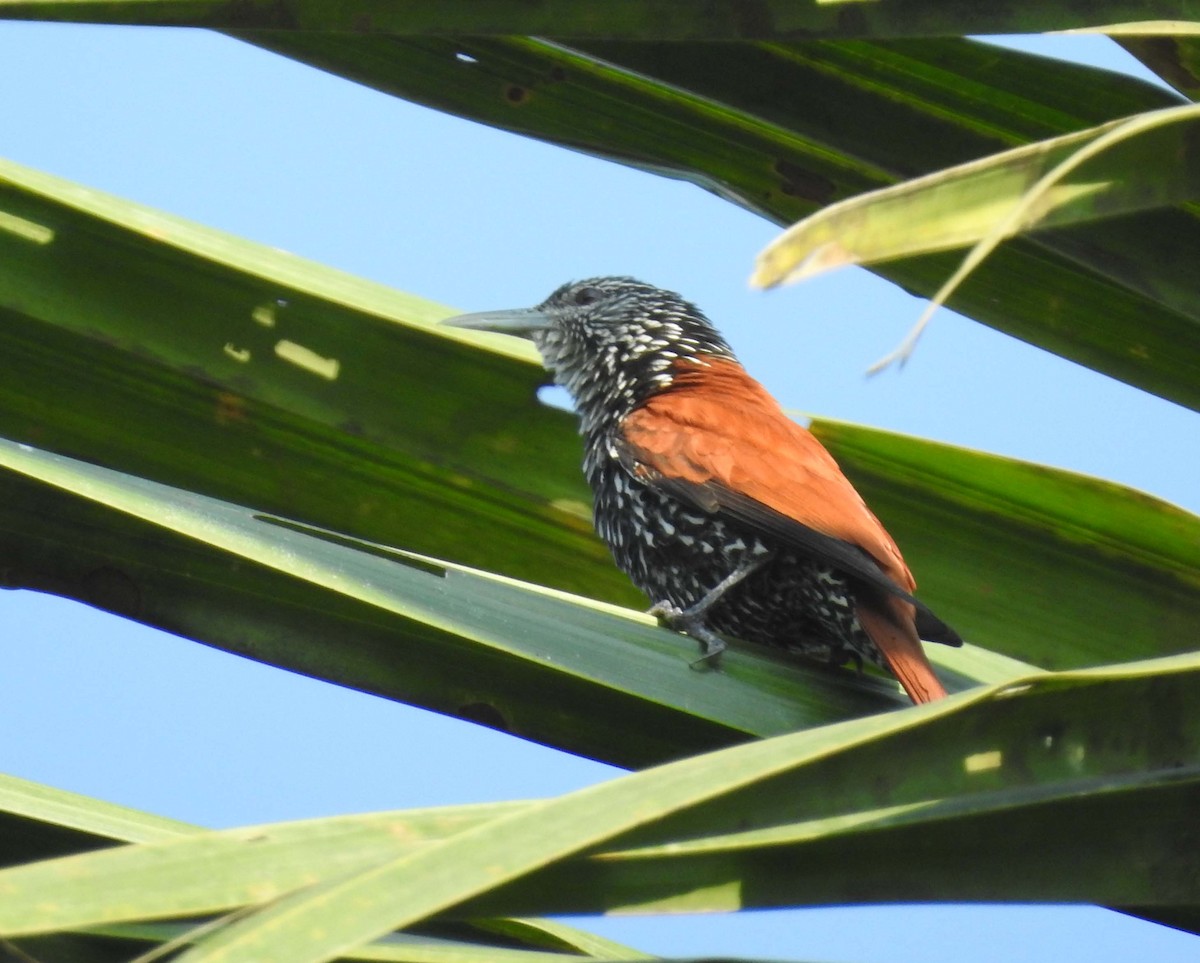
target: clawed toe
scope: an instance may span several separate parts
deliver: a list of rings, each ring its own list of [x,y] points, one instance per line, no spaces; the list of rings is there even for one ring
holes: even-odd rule
[[[685,610],[666,600],[655,603],[647,613],[657,618],[662,625],[690,636],[698,642],[703,653],[689,664],[692,669],[699,670],[717,667],[726,644],[720,637],[705,625],[702,614],[696,611],[696,605]]]
[[[723,641],[720,648],[713,648],[707,640],[698,639],[699,643],[705,650],[701,655],[689,663],[689,668],[696,671],[703,671],[711,669],[719,669],[722,654],[724,650]]]
[[[684,615],[684,610],[668,601],[664,600],[656,603],[648,610],[648,614],[669,627],[673,627]]]
[[[692,669],[699,670],[719,667],[721,654],[726,650],[726,642],[705,625],[702,619],[696,618],[685,611],[679,614],[671,624],[672,628],[686,634],[698,642],[702,653],[698,658],[689,663]]]

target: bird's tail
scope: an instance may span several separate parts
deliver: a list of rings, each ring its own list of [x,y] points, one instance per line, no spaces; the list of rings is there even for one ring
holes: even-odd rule
[[[860,624],[881,652],[887,664],[914,703],[919,704],[944,697],[948,694],[936,675],[925,653],[916,628],[912,607],[900,599],[890,596],[860,601],[855,611]]]

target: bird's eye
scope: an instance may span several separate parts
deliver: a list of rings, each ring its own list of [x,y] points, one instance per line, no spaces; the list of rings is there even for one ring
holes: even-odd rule
[[[584,306],[592,304],[600,300],[602,295],[599,289],[594,287],[583,287],[572,293],[572,303],[578,306]]]

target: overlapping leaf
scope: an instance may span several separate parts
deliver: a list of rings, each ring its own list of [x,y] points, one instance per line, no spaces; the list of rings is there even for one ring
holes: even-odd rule
[[[1064,669],[1196,650],[1200,620],[1200,520],[1193,514],[1116,484],[1043,466],[819,418],[812,426],[910,555],[922,558],[920,594],[974,643],[1047,668]],[[945,663],[954,654],[936,652]]]
[[[892,683],[790,662],[768,652],[746,648],[720,672],[689,672],[695,644],[636,613],[301,525],[98,467],[1,441],[0,550],[16,583],[60,592],[263,661],[476,721],[622,765],[644,765],[718,745],[904,705]],[[989,667],[985,658],[982,678],[1010,677],[1012,668]]]
[[[1004,226],[1006,217],[1024,205],[1021,215],[1005,228],[998,241],[1028,230],[1065,226],[1190,200],[1200,194],[1196,158],[1192,156],[1198,112],[1192,106],[1155,111],[1033,144],[842,201],[825,208],[788,229],[760,254],[752,283],[764,287],[810,278],[824,271],[848,265],[875,263],[929,252],[966,248]],[[1026,203],[1032,189],[1103,140],[1122,136],[1128,128],[1138,128],[1061,176]]]
[[[791,223],[825,203],[1012,147],[1172,103],[1162,92],[1117,75],[956,40],[810,42],[802,45],[653,43],[654,36],[679,37],[670,19],[712,36],[778,35],[793,30],[887,36],[945,34],[956,16],[932,4],[827,5],[783,5],[755,21],[734,17],[734,6],[678,6],[652,12],[645,3],[609,5],[597,20],[594,5],[486,7],[405,6],[274,5],[32,4],[6,6],[9,16],[220,25],[263,45],[421,103],[701,184],[782,223]],[[1051,233],[1007,245],[952,301],[953,306],[995,327],[1187,405],[1200,405],[1194,381],[1196,330],[1194,277],[1171,252],[1200,240],[1200,225],[1187,209],[1168,209]],[[932,294],[953,268],[945,257],[927,256],[879,266],[880,272],[915,291]],[[1031,29],[1048,15],[1056,28],[1088,26],[1125,10],[1115,3],[1083,14],[1007,8],[1000,15]],[[571,39],[572,47],[519,38],[484,40],[479,34],[526,32]],[[371,35],[372,30],[411,34],[461,31],[470,40]],[[578,37],[639,37],[640,44]],[[264,26],[304,29],[245,31]]]
[[[0,164],[0,434],[163,482],[330,528],[595,596],[634,602],[638,598],[592,533],[571,415],[538,407],[534,395],[543,375],[531,348],[499,344],[482,353],[433,325],[451,309],[9,163]]]
[[[1011,147],[1178,102],[1160,90],[1117,75],[963,41],[817,42],[800,45],[587,42],[569,46],[527,38],[442,40],[275,31],[238,34],[271,49],[439,109],[700,184],[781,223],[792,223],[827,203]],[[1188,209],[1170,208],[1017,239],[991,257],[950,302],[953,307],[1004,331],[1189,406],[1200,405],[1193,373],[1199,361],[1194,275],[1177,253],[1200,244],[1200,223]],[[952,271],[957,259],[943,253],[881,264],[876,270],[913,291],[932,295]]]
[[[292,824],[259,838],[244,830],[222,834],[5,775],[0,775],[0,824],[12,824],[12,833],[5,829],[5,865],[121,844],[161,843],[199,836],[265,843],[266,862],[274,867],[264,887],[288,886],[287,865],[292,867],[291,885],[304,886],[311,878],[311,869],[291,860],[314,859],[319,866],[353,861],[353,854],[339,848],[379,846],[384,853],[396,841],[395,830],[436,839],[479,818],[479,813],[495,814],[497,806],[409,815],[407,822],[367,816]],[[419,963],[469,963],[496,960],[500,963],[550,963],[582,956],[612,960],[646,959],[645,954],[549,919],[480,919],[468,925],[443,926],[438,933],[409,933],[361,949],[347,959],[401,960]],[[194,926],[180,924],[94,923],[83,928],[19,942],[21,948],[36,958],[111,961],[118,946],[124,949],[114,958],[131,959],[150,946],[177,942],[184,946],[194,934]],[[230,873],[262,881],[265,874],[254,868],[259,857],[252,851],[231,870],[227,865],[218,878],[194,872],[200,864],[175,864],[174,876],[178,885],[171,897],[175,906],[200,894],[197,905],[210,905],[214,884],[236,903],[263,900],[268,891],[254,885],[238,888]],[[108,913],[95,914],[101,902],[85,899],[79,908],[93,921],[113,917],[112,907],[129,897],[137,900],[136,873],[123,875],[108,873],[105,889]],[[135,845],[108,851],[119,860],[144,851]],[[19,824],[21,841],[29,847],[18,855],[11,846]],[[167,862],[156,856],[158,876],[171,872]],[[271,856],[280,849],[289,851],[283,862]]]
[[[939,288],[901,346],[871,367],[872,371],[906,360],[934,311],[949,300],[1006,239],[1032,229],[1075,224],[1194,198],[1200,191],[1192,149],[1195,125],[1200,116],[1195,105],[1186,105],[1142,114],[1075,134],[1035,144],[835,204],[791,227],[760,253],[752,283],[764,287],[808,277],[846,264],[873,263],[930,251],[973,245],[961,264]],[[1187,313],[1195,301],[1195,291],[1161,289],[1158,294]]]
[[[1037,676],[894,714],[865,719],[701,755],[546,801],[349,817],[194,835],[0,871],[0,934],[10,935],[259,906],[263,909],[200,938],[189,959],[325,959],[396,928],[434,917],[520,912],[532,905],[558,911],[709,910],[818,903],[928,899],[1034,899],[1117,903],[1151,911],[1200,903],[1189,848],[1177,845],[1190,826],[1200,780],[1200,657],[1192,655],[1110,669]]]
[[[607,0],[602,4],[581,0],[517,0],[447,4],[431,0],[399,4],[361,0],[322,3],[293,0],[243,0],[233,6],[224,0],[128,0],[7,0],[0,11],[4,18],[128,24],[197,25],[231,28],[258,26],[314,31],[409,34],[526,35],[656,40],[719,39],[798,39],[845,36],[901,37],[1040,32],[1078,26],[1085,15],[1079,8],[1027,0],[1011,0],[1007,4],[964,8],[928,0],[863,5],[857,0],[825,0],[819,3],[798,3],[793,0],[760,0],[752,10],[735,0]],[[1191,6],[1178,0],[1092,0],[1085,14],[1093,24],[1186,16]]]
[[[768,735],[898,705],[893,685],[811,667],[750,647],[735,649],[721,672],[688,672],[691,643],[636,616],[409,553],[288,523],[201,496],[5,442],[0,542],[13,583],[60,592],[274,664],[466,717],[613,762],[641,765],[754,735]],[[997,458],[820,422],[815,426],[887,509],[896,508],[918,545],[938,544],[949,616],[960,613],[999,648],[1054,667],[1179,650],[1192,646],[1198,593],[1189,560],[1198,521],[1152,500],[1136,502],[1122,489]],[[953,687],[1012,677],[1022,667],[973,647],[961,652],[933,647]],[[970,547],[972,566],[964,567],[947,548],[957,541]],[[1044,603],[1028,590],[1034,568],[1044,574]],[[1019,553],[1021,566],[1004,564]]]

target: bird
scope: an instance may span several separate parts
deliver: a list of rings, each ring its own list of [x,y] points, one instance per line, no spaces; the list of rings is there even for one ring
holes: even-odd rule
[[[611,276],[564,283],[536,307],[458,315],[443,323],[459,328],[498,332],[532,340],[551,375],[573,398],[584,444],[583,470],[593,494],[594,525],[619,566],[653,603],[650,612],[664,624],[697,640],[702,653],[696,663],[716,664],[726,648],[725,635],[786,650],[801,657],[838,665],[871,663],[894,675],[915,704],[947,695],[925,653],[921,639],[960,646],[963,639],[912,594],[917,585],[896,544],[816,436],[786,415],[777,401],[741,365],[727,341],[699,308],[678,294],[629,277]]]

